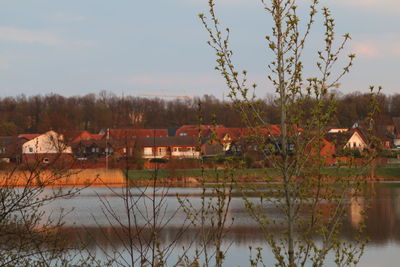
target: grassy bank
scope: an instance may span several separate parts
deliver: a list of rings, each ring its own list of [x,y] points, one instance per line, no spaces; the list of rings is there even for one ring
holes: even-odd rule
[[[163,169],[159,169],[157,175],[158,179],[180,179],[185,177],[215,179],[216,177],[223,178],[239,178],[253,180],[268,177],[276,178],[280,177],[278,169],[245,169],[231,170],[217,169],[219,170],[207,169],[203,170],[199,169],[179,169],[175,170]],[[341,177],[359,175],[368,176],[369,170],[365,169],[340,167],[325,167],[322,171],[324,175],[334,177]],[[375,176],[376,176],[382,179],[395,180],[400,180],[400,165],[389,165],[375,168]],[[130,170],[128,174],[129,179],[134,181],[147,180],[152,180],[155,176],[155,170]]]

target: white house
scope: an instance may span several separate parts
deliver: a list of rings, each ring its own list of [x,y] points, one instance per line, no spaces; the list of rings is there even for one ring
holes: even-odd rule
[[[22,146],[22,152],[23,156],[27,159],[34,158],[38,155],[43,155],[41,156],[47,155],[52,156],[50,155],[68,154],[72,154],[72,150],[71,147],[65,144],[63,135],[57,133],[53,131],[49,131],[40,135],[26,142]],[[49,161],[44,158],[43,159],[44,162]]]
[[[190,136],[173,136],[171,137],[156,137],[144,138],[138,139],[138,143],[142,148],[143,153],[143,157],[148,159],[155,158],[198,158],[201,156],[200,147],[198,137]]]
[[[362,135],[358,130],[354,130],[356,131],[352,131],[352,133],[345,146],[346,148],[357,149],[361,151],[367,148],[368,146],[365,139]]]
[[[341,131],[329,132],[325,135],[325,139],[333,143],[337,146],[337,148],[343,149],[344,148],[357,150],[361,151],[367,148],[368,148],[367,140],[366,139],[364,135],[357,129],[351,129],[347,131]]]

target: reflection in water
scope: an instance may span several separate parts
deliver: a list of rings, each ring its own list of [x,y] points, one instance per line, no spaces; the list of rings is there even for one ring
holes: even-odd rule
[[[350,199],[348,209],[348,217],[343,223],[343,230],[340,236],[345,239],[351,239],[358,224],[362,222],[363,217],[358,214],[365,206],[369,206],[365,220],[366,226],[365,234],[371,239],[361,264],[366,266],[375,260],[370,256],[378,252],[389,252],[393,247],[400,248],[400,183],[371,183],[368,187],[368,196]],[[100,246],[104,248],[109,247],[119,248],[125,243],[123,229],[115,225],[111,225],[102,212],[98,196],[106,198],[114,210],[121,213],[121,220],[125,220],[121,200],[104,188],[86,188],[80,195],[70,199],[57,200],[48,209],[55,211],[62,207],[67,210],[74,209],[66,218],[66,225],[63,232],[64,238],[73,244],[79,241],[84,241],[90,249],[95,250]],[[224,239],[225,244],[230,244],[231,260],[236,265],[248,265],[246,259],[241,260],[234,257],[247,257],[245,252],[239,255],[231,254],[237,251],[246,249],[250,246],[264,246],[263,233],[249,216],[241,198],[235,195],[232,200],[228,215],[235,220]],[[200,207],[201,199],[198,197],[202,189],[196,188],[170,188],[166,200],[166,214],[174,214],[174,218],[162,231],[159,237],[161,243],[170,243],[178,234],[180,230],[180,224],[186,217],[183,211],[173,213],[180,205],[176,195],[188,197],[195,207]],[[191,244],[200,235],[200,230],[190,226],[180,238],[176,246],[178,248]],[[278,219],[281,215],[279,211],[271,205],[266,207],[264,211]],[[397,253],[389,254],[380,266],[392,266],[390,259],[396,259]],[[270,229],[268,231],[278,232],[283,229]]]

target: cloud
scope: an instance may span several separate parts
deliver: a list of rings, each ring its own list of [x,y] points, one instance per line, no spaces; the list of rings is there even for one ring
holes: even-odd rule
[[[400,1],[398,0],[328,0],[327,2],[327,6],[333,5],[348,6],[359,8],[365,8],[372,9],[375,11],[379,11],[388,12],[392,14],[400,14]]]
[[[50,32],[38,30],[32,30],[16,28],[14,27],[0,26],[0,41],[14,42],[30,44],[39,44],[49,46],[69,46],[71,45],[76,46],[80,46],[85,47],[93,45],[93,43],[88,41],[84,41],[76,40],[78,41],[71,40],[67,40],[59,38],[58,36]]]
[[[354,53],[359,57],[372,58],[377,58],[381,54],[379,50],[380,50],[378,45],[370,42],[358,42],[360,43],[355,43],[353,46]]]
[[[353,39],[354,40],[351,44],[353,52],[360,58],[387,58],[400,57],[400,34],[383,34],[376,36],[377,35],[371,36],[354,36]]]

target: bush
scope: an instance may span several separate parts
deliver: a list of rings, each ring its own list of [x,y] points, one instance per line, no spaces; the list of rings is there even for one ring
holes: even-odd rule
[[[167,163],[168,161],[167,159],[161,158],[152,158],[151,160],[150,158],[150,163]]]

